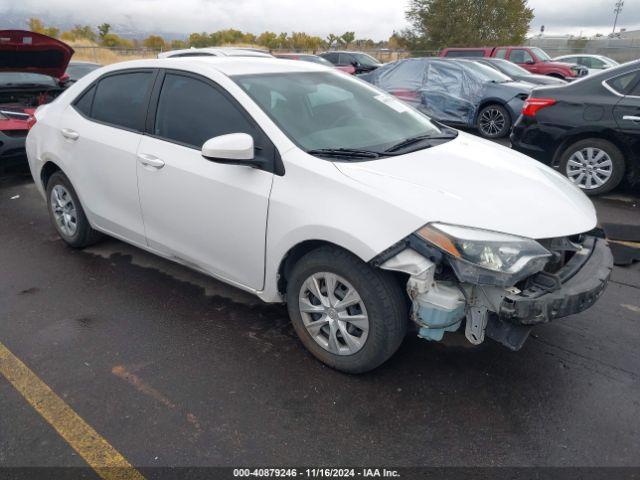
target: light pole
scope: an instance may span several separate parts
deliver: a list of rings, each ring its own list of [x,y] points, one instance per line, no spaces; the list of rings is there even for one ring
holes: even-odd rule
[[[618,0],[615,5],[614,12],[615,12],[615,16],[612,34],[614,34],[618,18],[624,4],[624,0]]]

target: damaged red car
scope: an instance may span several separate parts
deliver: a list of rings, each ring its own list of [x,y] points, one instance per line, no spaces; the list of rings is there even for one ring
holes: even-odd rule
[[[66,69],[74,51],[69,45],[47,36],[33,32],[18,30],[0,30],[0,170],[6,167],[26,162],[25,141],[28,131],[35,122],[33,115],[37,107],[52,101],[63,91],[67,83]]]

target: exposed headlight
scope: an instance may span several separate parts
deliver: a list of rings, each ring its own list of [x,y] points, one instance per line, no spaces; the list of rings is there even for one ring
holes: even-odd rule
[[[534,240],[502,233],[466,227],[437,223],[433,223],[425,226],[416,232],[418,236],[437,247],[447,254],[451,265],[460,281],[475,284],[497,285],[507,287],[543,269],[552,254]]]

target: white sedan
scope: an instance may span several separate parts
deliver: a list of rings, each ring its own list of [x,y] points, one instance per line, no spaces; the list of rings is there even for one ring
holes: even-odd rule
[[[379,366],[397,350],[410,326],[423,338],[438,342],[446,332],[460,332],[474,345],[489,337],[514,350],[520,349],[533,325],[580,312],[593,304],[606,286],[613,263],[609,248],[597,232],[595,210],[586,196],[561,175],[519,153],[438,124],[397,99],[357,79],[316,64],[278,59],[229,57],[146,60],[110,65],[86,75],[50,104],[39,108],[26,145],[34,182],[46,200],[54,227],[69,247],[83,248],[106,234],[201,271],[271,302],[286,302],[293,325],[305,346],[324,363],[346,372],[363,372]]]
[[[606,69],[615,67],[619,65],[618,62],[606,56],[590,54],[574,54],[570,55],[565,55],[554,58],[554,61],[559,61],[586,67],[589,75],[600,72]]]

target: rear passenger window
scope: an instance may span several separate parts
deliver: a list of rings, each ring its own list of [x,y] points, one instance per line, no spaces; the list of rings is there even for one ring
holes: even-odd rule
[[[606,81],[609,86],[617,92],[622,95],[629,94],[629,90],[633,85],[637,77],[638,72],[631,72],[618,76]]]
[[[75,101],[74,106],[79,112],[88,117],[90,116],[92,103],[95,91],[95,86],[93,86],[85,92]]]
[[[496,52],[496,53],[495,57],[498,58],[505,59],[506,57],[506,51],[508,51],[504,48],[499,48]]]
[[[154,134],[158,137],[200,149],[205,142],[211,138],[221,135],[232,133],[247,133],[255,137],[255,129],[235,104],[230,101],[224,94],[209,84],[194,78],[173,74],[167,74],[164,80],[158,103],[154,130]]]
[[[90,117],[98,121],[110,124],[114,126],[134,130],[143,131],[147,105],[147,98],[153,78],[152,72],[133,72],[108,76],[99,81],[95,93]]]

